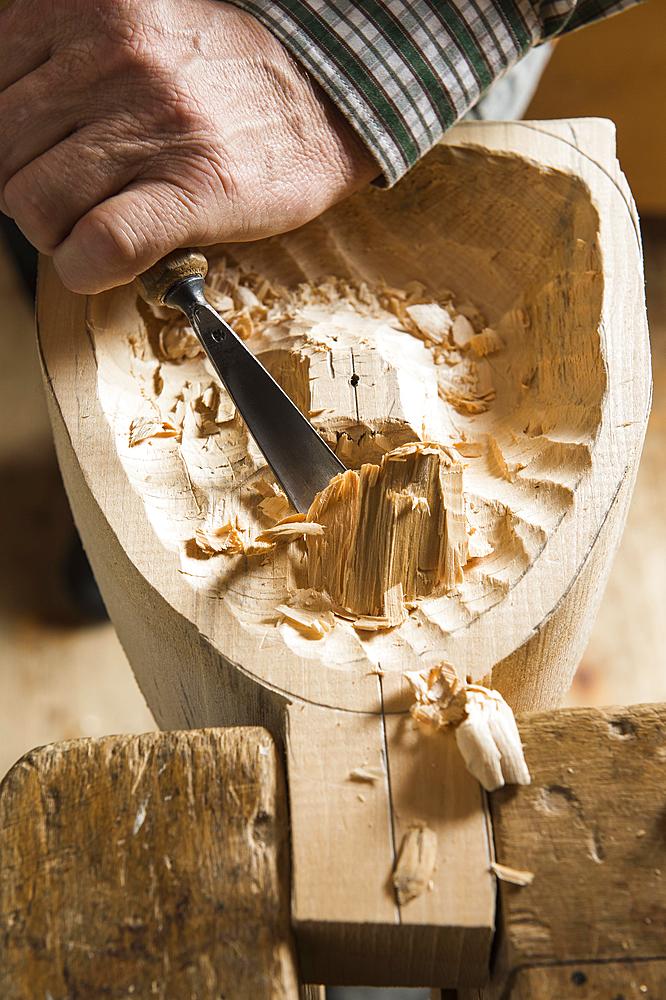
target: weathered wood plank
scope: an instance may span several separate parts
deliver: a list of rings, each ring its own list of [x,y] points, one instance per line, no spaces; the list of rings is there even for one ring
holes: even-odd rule
[[[296,1000],[299,992],[290,926],[286,804],[280,766],[270,734],[258,727],[84,739],[34,750],[14,767],[0,789],[0,994],[4,1000],[52,997],[166,998]]]
[[[666,995],[666,961],[660,960],[590,963],[528,968],[518,972],[506,1000],[590,1000],[648,1000]]]
[[[499,959],[490,989],[463,995],[466,999],[592,997],[599,998],[634,997],[634,981],[648,985],[647,996],[664,996],[666,943],[666,705],[643,705],[603,709],[572,709],[526,716],[518,723],[534,782],[530,787],[503,789],[489,796],[497,859],[504,864],[534,872],[534,882],[522,888],[500,881]],[[570,977],[581,964],[586,978],[578,983]],[[545,966],[566,966],[558,971],[541,969]]]

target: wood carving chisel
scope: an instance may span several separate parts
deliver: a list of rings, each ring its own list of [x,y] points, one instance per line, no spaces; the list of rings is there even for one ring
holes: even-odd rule
[[[295,509],[306,514],[315,495],[326,487],[334,476],[345,471],[345,467],[293,402],[235,332],[219,315],[206,299],[204,279],[209,268],[205,256],[194,250],[179,250],[169,254],[137,279],[140,294],[149,304],[172,307],[184,313],[218,375],[246,424],[248,429]]]

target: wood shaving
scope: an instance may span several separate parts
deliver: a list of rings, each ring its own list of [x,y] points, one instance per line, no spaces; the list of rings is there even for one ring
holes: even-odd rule
[[[396,623],[392,624],[390,620],[384,616],[365,616],[361,615],[352,619],[353,628],[359,631],[381,631],[395,627]]]
[[[254,312],[261,316],[266,314],[267,308],[260,300],[256,293],[248,285],[239,285],[237,289],[237,293],[241,308],[248,309],[251,315]]]
[[[454,447],[463,457],[470,458],[480,457],[484,452],[484,447],[479,441],[459,441],[454,443]]]
[[[464,689],[464,685],[458,677],[452,664],[444,661],[425,671],[408,671],[403,674],[412,688],[416,701],[411,710],[412,716],[419,721],[424,722],[439,729],[451,724],[460,722],[464,717],[464,710],[457,697]]]
[[[454,344],[460,348],[466,347],[474,336],[475,332],[473,325],[466,316],[460,314],[455,317],[452,323],[451,333]]]
[[[282,520],[289,515],[290,505],[289,501],[285,494],[279,491],[274,495],[266,497],[257,506],[265,516],[277,522]]]
[[[533,872],[526,870],[517,869],[510,866],[504,865],[493,861],[490,866],[490,870],[498,879],[520,887],[524,887],[530,885],[533,881],[535,876]]]
[[[434,342],[440,344],[444,341],[452,327],[453,322],[448,312],[436,303],[423,303],[409,306],[405,309],[406,313],[421,333]]]
[[[241,534],[236,525],[228,522],[223,525],[214,529],[198,529],[195,535],[196,546],[205,554],[212,555],[224,554],[233,555],[245,553],[245,545]]]
[[[386,774],[383,768],[379,767],[374,767],[362,766],[352,770],[349,775],[349,780],[359,782],[374,783],[378,781],[382,781],[386,778]]]
[[[293,607],[285,604],[276,606],[276,611],[280,613],[283,617],[302,632],[307,638],[320,639],[330,633],[334,626],[334,617],[332,611],[315,611],[304,608]]]
[[[414,692],[416,701],[410,712],[417,722],[440,729],[450,725],[455,727],[456,742],[468,769],[489,792],[508,784],[529,784],[531,779],[524,757],[521,740],[511,708],[497,691],[460,681],[451,664],[444,662],[426,671],[408,672],[404,675]]]
[[[491,399],[483,399],[460,391],[450,386],[444,386],[439,389],[440,396],[446,400],[456,411],[464,415],[475,416],[489,411]]]
[[[399,905],[402,906],[421,895],[427,888],[434,870],[437,854],[437,840],[435,832],[424,824],[419,824],[408,830],[403,837],[396,866],[393,875],[393,883]]]
[[[456,727],[456,741],[468,768],[486,790],[492,791],[507,784],[529,785],[531,779],[525,760],[520,737],[512,710],[498,692],[479,686],[466,685],[464,706],[467,717]]]
[[[199,340],[191,329],[184,325],[184,321],[179,318],[161,329],[159,336],[159,351],[162,359],[174,362],[180,362],[194,358],[203,353],[203,348]]]
[[[129,447],[134,447],[152,438],[172,438],[179,437],[181,433],[180,429],[168,421],[161,421],[145,418],[137,418],[131,422],[128,434],[128,443]]]
[[[318,537],[325,534],[325,525],[311,521],[306,521],[304,514],[297,514],[284,518],[272,527],[265,530],[256,536],[256,541],[277,544],[288,543],[306,537]]]
[[[279,486],[274,482],[272,482],[262,477],[250,485],[250,489],[262,497],[266,498],[279,495],[281,491]]]
[[[500,350],[503,346],[503,342],[497,333],[491,328],[485,327],[480,334],[476,334],[469,339],[468,345],[470,350],[479,357],[484,357]]]
[[[232,313],[235,307],[233,298],[229,295],[209,287],[207,291],[207,296],[210,303],[216,311],[226,318],[226,314]]]

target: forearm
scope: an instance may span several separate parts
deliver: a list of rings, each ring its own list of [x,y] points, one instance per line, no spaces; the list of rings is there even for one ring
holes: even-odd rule
[[[485,90],[531,47],[557,35],[633,5],[637,0],[431,0],[366,0],[356,3],[340,0],[230,0],[262,21],[307,69],[344,114],[378,162],[388,184],[394,183],[460,118],[476,103]]]

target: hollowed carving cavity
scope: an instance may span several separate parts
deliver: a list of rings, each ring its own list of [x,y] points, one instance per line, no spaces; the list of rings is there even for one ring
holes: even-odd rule
[[[273,532],[276,522],[293,513],[184,321],[166,313],[151,313],[128,288],[93,300],[89,325],[97,356],[99,397],[128,476],[141,497],[160,544],[178,551],[185,580],[226,603],[242,627],[275,627],[289,646],[315,646],[371,641],[368,630],[390,628],[400,637],[407,617],[418,607],[422,620],[443,633],[464,626],[498,603],[531,568],[574,501],[576,485],[590,467],[606,386],[600,339],[602,287],[596,212],[583,185],[568,175],[540,170],[519,158],[443,148],[393,191],[361,195],[296,233],[252,245],[236,245],[212,263],[210,283],[215,304],[351,470],[316,500],[307,518],[324,533]],[[288,617],[276,611],[278,606],[299,609]]]

